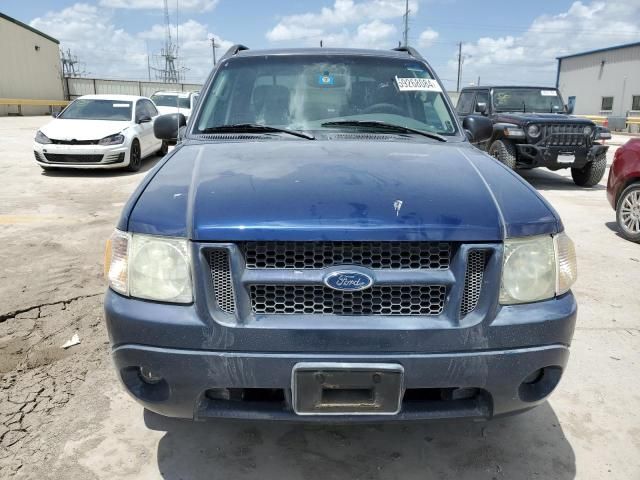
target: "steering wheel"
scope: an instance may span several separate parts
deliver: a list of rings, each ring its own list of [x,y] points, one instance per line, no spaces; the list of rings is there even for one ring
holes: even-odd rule
[[[405,113],[401,108],[396,105],[389,103],[380,103],[371,105],[362,110],[361,114],[378,113],[393,113],[401,115],[404,115]]]

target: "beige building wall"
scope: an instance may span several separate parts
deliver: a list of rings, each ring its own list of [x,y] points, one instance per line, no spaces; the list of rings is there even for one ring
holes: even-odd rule
[[[640,112],[632,112],[632,96],[640,96],[640,45],[624,47],[572,57],[560,59],[558,85],[566,103],[571,96],[575,96],[575,114],[584,115],[598,115],[615,116],[640,115]],[[602,111],[602,97],[613,97],[613,108],[609,111]]]
[[[59,54],[59,47],[58,43],[31,30],[26,26],[10,19],[0,14],[0,44],[2,48],[2,57],[0,61],[0,98],[64,100]],[[23,114],[45,114],[49,111],[48,107],[22,107]],[[0,105],[0,115],[5,115],[9,112],[17,112],[17,107]]]

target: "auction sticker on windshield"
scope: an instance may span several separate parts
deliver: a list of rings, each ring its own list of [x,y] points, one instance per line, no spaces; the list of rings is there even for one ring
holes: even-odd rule
[[[443,92],[438,82],[432,79],[418,78],[413,77],[411,78],[402,78],[396,76],[395,78],[397,86],[400,91],[424,91]]]
[[[541,90],[541,92],[540,92],[542,96],[551,96],[555,97],[557,96],[557,92],[554,90]]]

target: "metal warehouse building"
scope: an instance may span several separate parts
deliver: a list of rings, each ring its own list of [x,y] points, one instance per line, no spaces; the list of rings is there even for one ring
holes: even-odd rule
[[[558,58],[557,85],[567,103],[574,106],[574,113],[580,115],[598,115],[614,117],[640,116],[640,42],[633,43],[559,57]]]
[[[3,47],[2,52],[2,63],[0,75],[0,115],[5,115],[10,112],[17,112],[17,106],[1,103],[14,99],[21,99],[64,100],[63,91],[62,74],[60,64],[59,41],[54,38],[0,12],[0,43]],[[44,106],[24,106],[20,106],[24,114],[48,113],[50,107]]]

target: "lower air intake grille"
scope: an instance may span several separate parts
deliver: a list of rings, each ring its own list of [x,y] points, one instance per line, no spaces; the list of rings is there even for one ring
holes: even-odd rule
[[[55,163],[100,163],[104,155],[100,154],[60,154],[46,153],[44,154],[48,162]]]
[[[230,314],[235,313],[236,308],[235,303],[235,299],[230,268],[229,253],[226,249],[218,249],[210,251],[209,261],[213,283],[215,298],[219,308],[223,311]]]
[[[252,311],[257,314],[313,314],[336,315],[439,315],[443,310],[446,294],[446,287],[438,285],[433,286],[375,286],[366,290],[353,292],[337,291],[324,286],[310,285],[250,285],[250,292]]]
[[[461,317],[465,316],[476,308],[481,292],[482,284],[486,263],[487,251],[483,250],[471,250],[468,255],[467,266],[465,277],[465,281],[464,292],[460,312]]]

